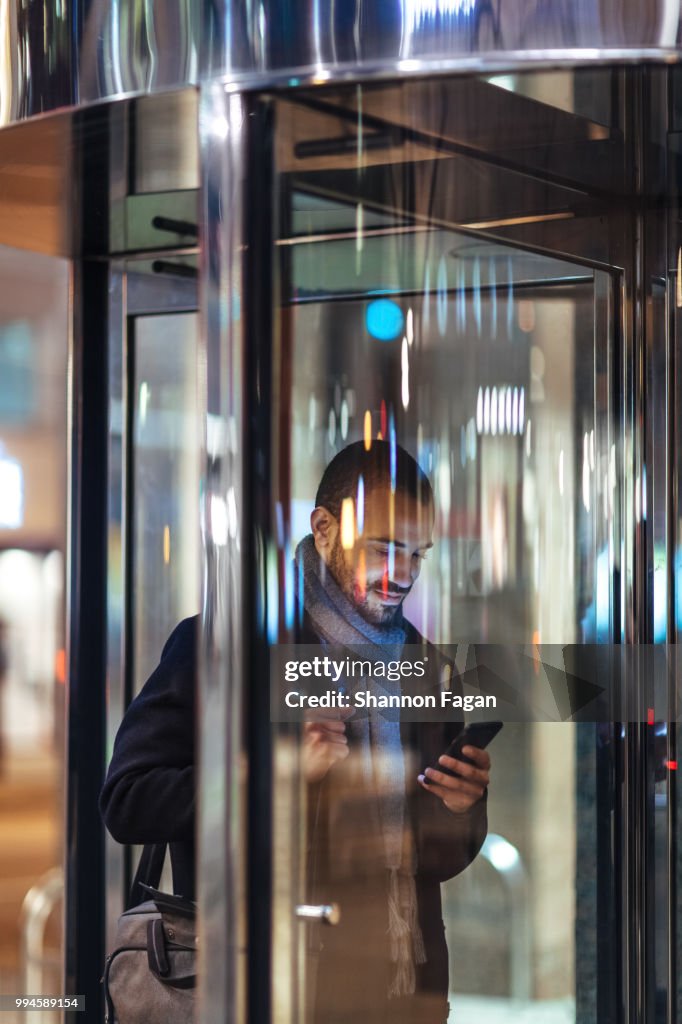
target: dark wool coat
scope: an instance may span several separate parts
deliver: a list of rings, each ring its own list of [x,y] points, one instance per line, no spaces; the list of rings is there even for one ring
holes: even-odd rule
[[[338,926],[307,925],[309,976],[315,983],[309,995],[315,1024],[439,1024],[447,1019],[448,957],[441,907],[440,883],[461,872],[473,859],[484,841],[487,825],[485,797],[464,815],[452,815],[438,798],[422,790],[415,776],[437,760],[462,725],[460,721],[401,722],[401,734],[405,759],[406,799],[416,843],[418,914],[428,960],[417,968],[416,996],[388,1000],[387,993],[391,965],[388,945],[387,904],[388,873],[383,860],[381,835],[371,835],[363,817],[363,783],[353,773],[353,754],[333,768],[321,782],[308,788],[308,900],[314,903],[338,902],[343,912]],[[121,843],[170,843],[175,892],[194,897],[194,688],[197,618],[181,622],[167,642],[159,665],[128,709],[118,733],[100,804],[105,823],[113,836]],[[413,679],[414,693],[438,692],[445,661],[408,622],[406,643],[423,645],[431,667],[425,679]],[[315,642],[305,620],[301,642]]]
[[[368,819],[366,783],[353,764],[353,744],[349,756],[334,767],[317,786],[309,786],[308,875],[311,903],[339,903],[342,918],[336,927],[319,925],[310,935],[309,958],[317,963],[315,990],[312,994],[315,1024],[419,1024],[440,1024],[448,1019],[448,957],[441,907],[441,883],[460,873],[477,855],[487,833],[486,798],[481,799],[468,814],[455,815],[417,783],[417,776],[429,765],[434,766],[462,726],[462,718],[443,721],[443,711],[432,712],[433,721],[401,722],[407,806],[415,838],[417,868],[416,881],[418,913],[427,959],[417,967],[416,995],[399,999],[386,997],[393,968],[390,958],[387,914],[389,873],[385,866],[381,834],[372,834]],[[443,673],[451,674],[453,666],[406,621],[406,644],[421,646],[430,666],[425,678],[402,679],[402,693],[435,695],[438,710]],[[457,676],[450,680],[451,690],[462,691]]]
[[[175,893],[195,899],[194,823],[195,819],[195,684],[198,617],[183,620],[173,632],[164,647],[160,663],[128,708],[117,734],[106,780],[100,796],[100,809],[108,830],[119,843],[131,844],[169,843]]]

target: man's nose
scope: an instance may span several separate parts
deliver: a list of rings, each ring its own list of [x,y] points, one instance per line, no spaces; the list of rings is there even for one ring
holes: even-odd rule
[[[390,581],[403,588],[410,588],[415,581],[418,575],[418,567],[414,567],[412,558],[402,553],[396,552],[393,572]]]

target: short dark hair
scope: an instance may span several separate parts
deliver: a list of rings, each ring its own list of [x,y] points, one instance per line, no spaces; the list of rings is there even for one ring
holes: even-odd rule
[[[357,498],[359,480],[362,475],[366,494],[380,486],[394,485],[395,490],[426,503],[433,502],[433,492],[428,478],[417,462],[405,449],[398,445],[394,446],[394,463],[392,467],[391,446],[387,441],[372,441],[371,446],[368,450],[362,440],[345,447],[334,457],[325,469],[316,494],[315,506],[326,508],[335,518],[340,519],[342,502],[346,498]]]

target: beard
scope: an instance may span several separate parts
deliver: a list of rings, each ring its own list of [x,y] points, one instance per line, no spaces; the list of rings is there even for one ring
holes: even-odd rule
[[[369,601],[373,594],[381,595],[386,592],[383,582],[367,583],[364,588],[359,587],[355,572],[345,561],[338,536],[330,552],[329,569],[340,588],[362,617],[372,625],[386,626],[391,625],[402,610],[403,601],[411,588],[402,588],[389,584],[387,593],[403,595],[403,599],[397,605],[386,605],[378,602],[374,604]]]

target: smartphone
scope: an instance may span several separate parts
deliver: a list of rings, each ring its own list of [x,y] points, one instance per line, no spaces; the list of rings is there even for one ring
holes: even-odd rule
[[[450,744],[444,754],[469,764],[473,764],[472,760],[462,754],[462,747],[469,745],[484,750],[503,727],[502,721],[490,721],[486,722],[473,722],[466,726]],[[457,777],[457,773],[437,762],[433,767],[442,773]],[[429,782],[428,775],[424,781]]]

